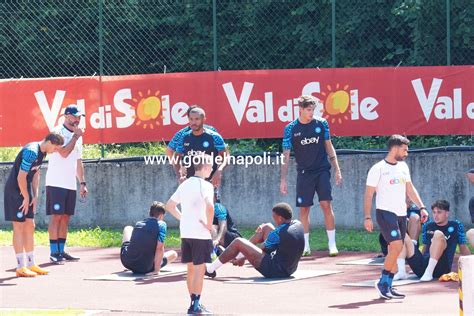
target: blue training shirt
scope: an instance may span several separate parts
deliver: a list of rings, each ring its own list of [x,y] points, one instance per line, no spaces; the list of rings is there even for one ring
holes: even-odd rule
[[[425,251],[425,255],[429,256],[429,249],[431,245],[431,241],[435,231],[437,230],[442,231],[445,236],[447,244],[446,250],[443,252],[442,256],[446,256],[450,268],[451,268],[455,253],[457,245],[463,245],[467,243],[466,235],[462,223],[457,220],[450,220],[445,226],[441,226],[437,225],[434,221],[430,220],[422,226],[422,243],[426,246]]]
[[[325,146],[325,141],[330,140],[330,134],[328,122],[323,118],[317,117],[307,124],[303,124],[297,119],[287,125],[284,130],[284,135],[282,144],[283,150],[293,150],[297,166],[298,171],[304,170],[307,171],[316,171],[329,170],[331,166],[328,160],[327,154]]]
[[[182,139],[186,133],[190,131],[191,129],[188,125],[177,132],[175,134],[171,140],[168,144],[168,147],[174,151],[176,151],[177,148],[180,143],[181,143]],[[204,128],[209,129],[216,132],[218,131],[213,127],[209,125],[204,124]]]

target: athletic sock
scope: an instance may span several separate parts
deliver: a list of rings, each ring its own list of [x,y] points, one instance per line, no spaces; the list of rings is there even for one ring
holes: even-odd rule
[[[389,287],[390,289],[392,286],[394,275],[394,273],[389,273],[388,276],[388,280],[387,278]]]
[[[34,252],[32,251],[27,253],[26,252],[27,266],[28,268],[35,265],[34,256]]]
[[[218,257],[215,261],[210,264],[211,265],[206,266],[207,271],[210,273],[212,273],[223,265],[223,264]]]
[[[304,250],[304,251],[308,251],[310,250],[309,239],[309,233],[305,233],[304,236],[305,243]]]
[[[405,262],[407,261],[403,258],[397,258],[397,261],[398,273],[402,274],[400,273],[406,274],[406,269]]]
[[[336,230],[334,229],[332,230],[326,230],[328,238],[328,245],[331,246],[335,246],[336,244],[335,236]]]
[[[17,253],[16,255],[17,263],[17,269],[20,269],[24,267],[24,254],[22,251],[21,253]]]
[[[59,251],[58,244],[58,240],[54,240],[50,239],[50,251],[51,255],[55,253],[58,253]]]
[[[199,305],[200,297],[201,295],[196,294],[192,294],[191,297],[191,306],[192,310],[196,311],[198,309]]]
[[[382,272],[379,282],[380,283],[388,283],[388,279],[389,277],[390,271],[388,271],[384,269],[383,268]]]
[[[58,245],[59,253],[64,253],[65,246],[66,242],[66,239],[64,238],[58,238]]]
[[[438,262],[439,261],[430,257],[428,265],[422,277],[422,278],[426,276],[427,278],[428,276],[432,278],[433,277],[433,273],[436,266]]]

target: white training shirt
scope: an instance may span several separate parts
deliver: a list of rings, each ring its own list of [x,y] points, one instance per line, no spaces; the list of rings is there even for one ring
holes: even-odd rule
[[[51,186],[73,190],[77,190],[76,174],[77,176],[77,160],[82,158],[82,136],[76,142],[75,147],[67,157],[65,158],[56,152],[52,154],[48,155],[49,159],[45,182],[46,186]],[[67,145],[72,139],[74,133],[66,128],[63,124],[54,128],[54,131],[60,133],[64,138],[64,143],[63,147]]]
[[[383,160],[374,165],[369,171],[366,184],[369,186],[376,188],[376,208],[382,210],[393,212],[398,216],[406,216],[406,183],[411,181],[408,165],[404,162],[398,162],[394,165],[393,165]]]
[[[213,195],[214,193],[212,184],[199,177],[193,176],[186,180],[181,184],[180,184],[175,193],[171,196],[171,200],[181,205],[181,210],[182,214],[180,224],[180,234],[181,238],[204,239],[211,239],[210,231],[199,221],[201,220],[205,223],[207,222],[206,211],[206,199],[213,205]]]

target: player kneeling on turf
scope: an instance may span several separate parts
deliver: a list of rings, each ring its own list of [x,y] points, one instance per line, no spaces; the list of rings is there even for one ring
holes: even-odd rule
[[[167,229],[167,225],[163,220],[165,213],[165,204],[156,201],[150,206],[149,218],[143,220],[136,223],[135,227],[127,226],[124,229],[120,258],[124,267],[135,273],[139,273],[143,274],[153,272],[158,274],[160,269],[169,263],[173,262],[177,257],[176,251],[164,251],[164,243]]]
[[[276,228],[270,223],[260,225],[253,236],[249,240],[242,238],[236,238],[214,262],[206,267],[206,275],[210,277],[216,277],[216,270],[224,264],[235,259],[234,264],[242,266],[246,258],[265,278],[290,277],[296,270],[305,246],[303,225],[297,220],[292,220],[292,208],[286,203],[278,203],[273,207],[272,212],[273,220],[277,226]],[[256,245],[263,243],[262,249]]]

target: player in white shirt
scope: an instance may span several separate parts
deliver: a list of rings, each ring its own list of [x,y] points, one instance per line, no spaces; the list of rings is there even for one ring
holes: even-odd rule
[[[407,195],[420,209],[422,223],[426,221],[428,217],[428,213],[416,189],[412,184],[409,169],[407,165],[404,161],[408,154],[409,139],[400,135],[392,135],[388,141],[388,153],[385,159],[375,164],[369,171],[367,179],[365,196],[364,201],[364,209],[365,215],[364,222],[364,226],[367,231],[372,232],[373,228],[371,213],[372,202],[374,193],[376,193],[376,218],[382,234],[388,244],[388,253],[385,259],[384,266],[380,280],[375,284],[381,298],[388,299],[396,298],[400,299],[406,296],[398,292],[392,286],[393,277],[397,269],[397,259],[403,247],[403,242],[407,230],[406,211],[406,207],[405,200]]]
[[[83,131],[78,126],[83,115],[76,106],[70,105],[65,109],[64,116],[64,124],[60,126],[55,127],[54,131],[60,133],[64,138],[64,146],[56,153],[50,155],[46,177],[46,214],[51,216],[48,229],[50,241],[50,261],[54,263],[59,263],[65,260],[76,261],[80,259],[65,252],[65,247],[67,236],[70,216],[74,215],[75,209],[77,184],[76,176],[80,183],[80,196],[85,197],[88,192],[84,176],[84,169],[82,161],[82,139]]]
[[[213,200],[214,194],[213,185],[204,179],[209,177],[212,171],[213,162],[211,156],[207,155],[193,156],[193,164],[195,171],[195,175],[187,179],[179,185],[176,191],[171,197],[167,203],[166,210],[180,221],[180,230],[182,257],[182,262],[187,264],[187,286],[191,299],[191,303],[187,313],[190,314],[204,314],[209,312],[200,302],[201,294],[203,286],[204,273],[206,268],[205,263],[210,263],[213,247],[211,234],[214,212],[214,205]],[[176,207],[179,203],[181,206],[181,211]]]

